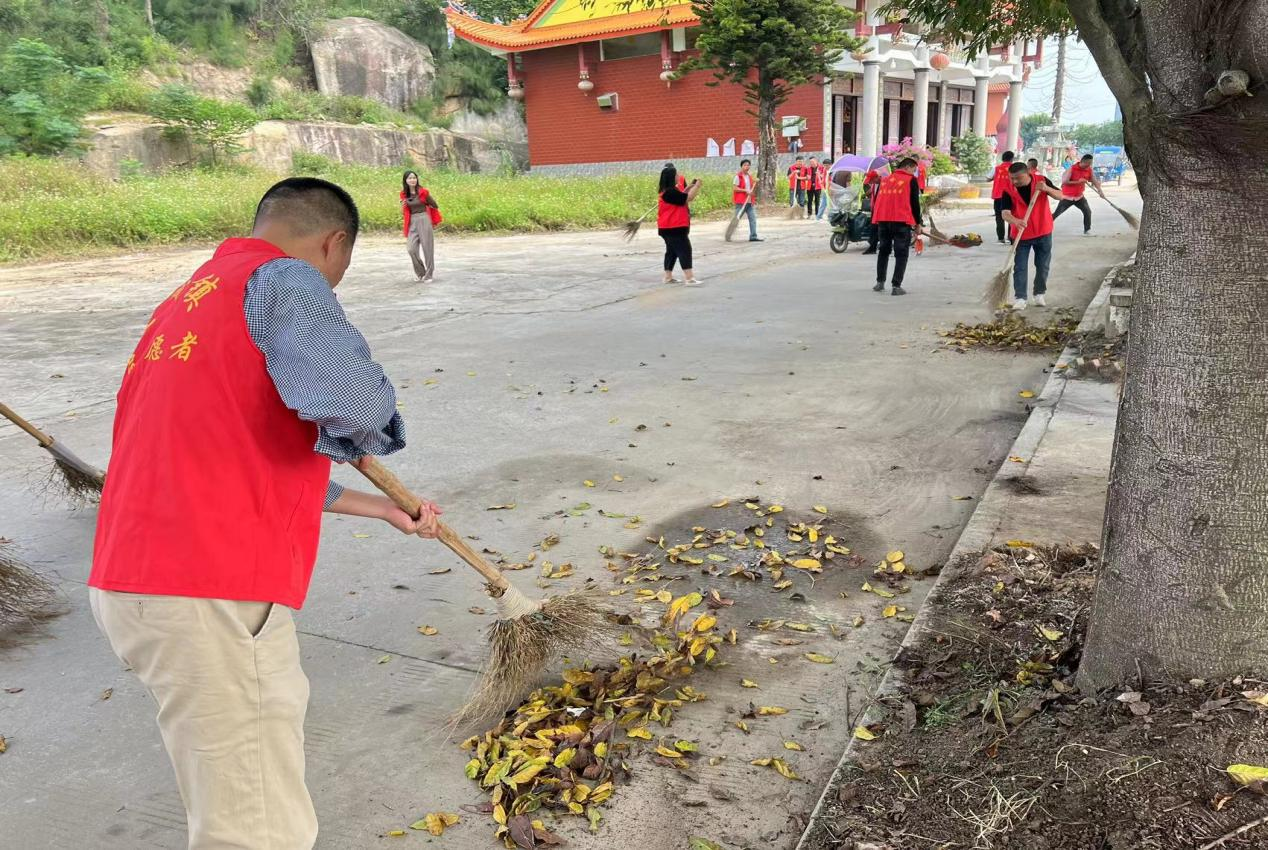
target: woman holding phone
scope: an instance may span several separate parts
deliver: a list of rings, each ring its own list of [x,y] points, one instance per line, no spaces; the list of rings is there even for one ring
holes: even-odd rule
[[[688,185],[685,178],[680,176],[672,163],[667,163],[661,173],[659,183],[658,232],[667,246],[664,261],[664,284],[676,283],[673,273],[675,263],[681,266],[687,286],[697,285],[701,282],[693,274],[692,249],[689,237],[690,225],[690,213],[689,204],[700,191],[701,181],[697,178]]]
[[[403,216],[404,234],[407,239],[408,250],[417,281],[425,283],[432,281],[434,276],[434,226],[442,222],[442,216],[434,199],[426,188],[420,186],[417,173],[412,170],[404,173],[400,196]]]

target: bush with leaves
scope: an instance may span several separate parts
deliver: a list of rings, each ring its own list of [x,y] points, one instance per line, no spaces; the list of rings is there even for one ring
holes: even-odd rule
[[[992,153],[989,145],[985,138],[969,131],[964,135],[952,140],[951,147],[951,154],[959,165],[960,169],[972,177],[984,176],[990,170],[992,163]]]
[[[258,121],[256,113],[247,106],[219,101],[199,96],[182,86],[170,85],[160,90],[153,99],[152,113],[167,125],[172,133],[186,137],[194,144],[206,147],[214,164],[223,155],[231,155],[241,150],[239,141]]]
[[[40,41],[19,39],[8,48],[0,59],[0,153],[17,152],[46,155],[57,154],[77,145],[82,133],[80,122],[84,114],[96,107],[110,78],[102,69],[75,67],[65,62],[52,47]]]

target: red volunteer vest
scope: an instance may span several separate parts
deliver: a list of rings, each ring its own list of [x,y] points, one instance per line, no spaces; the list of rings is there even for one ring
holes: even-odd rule
[[[921,161],[918,165],[918,171],[917,178],[919,187],[922,192],[925,191],[927,184],[927,166]]]
[[[795,164],[790,166],[788,172],[788,181],[789,189],[792,190],[796,188],[799,178],[799,167]]]
[[[313,451],[318,429],[286,407],[267,372],[264,357],[250,337],[243,310],[246,283],[259,266],[285,256],[277,247],[257,239],[230,239],[222,243],[208,262],[158,306],[127,364],[118,396],[109,471],[101,502],[89,585],[103,590],[276,603],[299,609],[304,601],[317,552],[321,516],[331,461]]]
[[[992,199],[998,200],[1006,196],[1007,188],[1011,185],[1011,180],[1009,176],[1009,169],[1013,163],[999,163],[995,168],[992,186]]]
[[[798,170],[798,187],[804,190],[809,190],[811,182],[811,167],[807,164],[802,164]]]
[[[1022,240],[1037,238],[1053,233],[1054,225],[1049,196],[1041,192],[1036,201],[1027,226],[1021,236]],[[1016,218],[1025,219],[1027,212],[1027,204],[1011,181],[1007,189],[1012,206],[1011,212]],[[1043,178],[1036,175],[1032,177],[1032,192],[1039,192],[1038,185]],[[1010,224],[1010,238],[1016,238],[1016,226]]]
[[[751,199],[751,195],[753,188],[753,178],[751,174],[746,174],[742,172],[737,172],[737,178],[739,185],[733,190],[733,203],[738,204],[748,203]]]
[[[403,206],[403,235],[408,237],[412,218],[412,213],[408,206]],[[427,212],[433,226],[440,224],[444,217],[436,207],[428,207]],[[430,197],[428,192],[425,188],[419,187],[418,191],[420,200],[426,201]],[[403,202],[407,196],[403,190],[400,194],[400,198]]]
[[[873,205],[872,221],[876,223],[889,222],[897,222],[915,226],[915,221],[912,213],[910,195],[911,182],[917,178],[904,171],[896,171],[882,180]]]
[[[690,211],[687,205],[678,205],[667,203],[661,194],[658,203],[658,229],[666,229],[688,227],[690,223]],[[679,176],[676,184],[679,191],[686,192],[686,182],[684,177]]]
[[[1065,183],[1062,186],[1062,193],[1064,197],[1072,199],[1078,199],[1083,197],[1086,189],[1087,184]],[[1090,167],[1086,168],[1077,163],[1070,168],[1070,176],[1072,180],[1084,180],[1091,181],[1094,173]]]

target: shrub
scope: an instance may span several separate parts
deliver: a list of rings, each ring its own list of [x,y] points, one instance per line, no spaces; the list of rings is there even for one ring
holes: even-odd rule
[[[172,132],[186,136],[195,144],[204,146],[209,150],[213,163],[219,162],[219,154],[232,154],[241,150],[238,140],[254,126],[258,119],[254,111],[243,105],[223,102],[198,96],[182,86],[170,85],[162,88],[154,98],[152,113],[167,125]]]
[[[267,76],[255,76],[249,85],[245,94],[247,101],[254,107],[259,108],[268,104],[274,99],[275,93],[271,78]]]
[[[101,107],[106,109],[127,112],[150,113],[154,90],[133,76],[126,74],[113,75],[103,91]]]
[[[4,100],[0,113],[0,153],[16,151],[33,154],[55,154],[77,145],[81,136],[80,120],[87,112],[98,105],[110,77],[102,69],[70,66],[48,45],[37,40],[19,39],[0,58],[0,99]]]
[[[292,173],[296,175],[313,176],[318,176],[331,174],[339,164],[327,157],[305,151],[295,151],[292,158]]]
[[[981,136],[971,132],[953,140],[951,146],[952,155],[958,163],[961,170],[973,177],[985,175],[990,169],[992,162],[992,155],[988,142]]]
[[[934,149],[932,153],[933,158],[929,170],[929,175],[934,176],[954,174],[957,169],[954,161],[948,153],[939,149]]]

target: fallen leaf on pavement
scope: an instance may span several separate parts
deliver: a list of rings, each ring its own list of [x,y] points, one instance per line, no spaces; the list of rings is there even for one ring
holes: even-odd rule
[[[422,625],[418,627],[418,631],[425,636],[435,636],[439,631],[436,627],[428,625]]]

